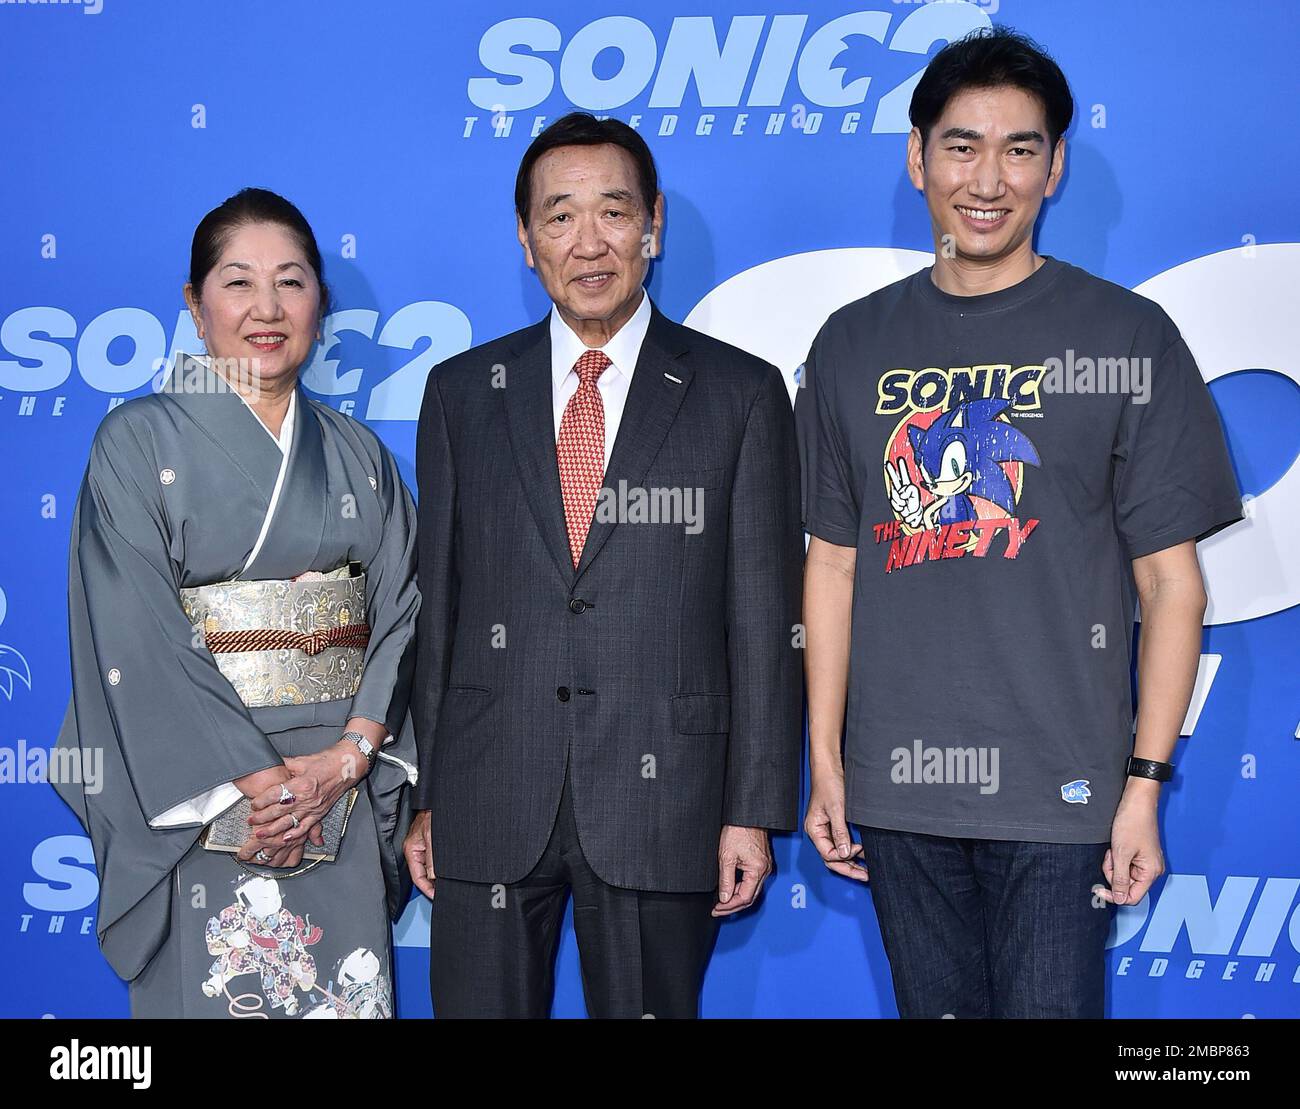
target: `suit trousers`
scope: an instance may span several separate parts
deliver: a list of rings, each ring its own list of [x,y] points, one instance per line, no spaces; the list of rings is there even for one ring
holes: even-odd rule
[[[668,893],[619,888],[604,882],[587,863],[579,839],[567,775],[555,823],[544,853],[535,868],[519,882],[504,884],[477,883],[437,877],[431,911],[430,980],[434,1017],[487,1018],[544,1018],[550,1015],[555,957],[567,897],[572,893],[574,926],[579,950],[584,995],[589,1016],[601,1018],[696,1018],[704,971],[717,935],[717,919],[710,916],[716,893]]]

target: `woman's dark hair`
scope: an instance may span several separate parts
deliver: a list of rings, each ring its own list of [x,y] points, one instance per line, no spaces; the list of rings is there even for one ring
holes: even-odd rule
[[[1006,85],[1014,86],[1036,97],[1043,105],[1047,120],[1049,148],[1054,148],[1057,140],[1068,128],[1073,117],[1073,99],[1067,80],[1056,62],[1033,40],[1010,29],[1000,27],[975,31],[941,49],[929,63],[913,93],[908,114],[912,123],[920,132],[923,148],[931,130],[952,97],[966,88],[988,88]]]
[[[321,254],[312,228],[298,208],[282,196],[262,188],[249,187],[241,190],[205,215],[194,232],[191,251],[189,282],[197,301],[204,280],[216,265],[229,238],[237,228],[253,224],[270,223],[283,227],[296,241],[314,272],[320,288],[320,314],[323,318],[330,309],[330,294],[324,278]]]
[[[537,161],[548,151],[563,146],[613,144],[629,152],[635,164],[640,192],[647,211],[652,213],[659,190],[657,169],[651,151],[639,133],[627,124],[612,118],[600,120],[588,113],[572,112],[555,121],[535,138],[524,153],[517,175],[515,189],[515,208],[520,219],[526,226],[532,197],[531,172]]]

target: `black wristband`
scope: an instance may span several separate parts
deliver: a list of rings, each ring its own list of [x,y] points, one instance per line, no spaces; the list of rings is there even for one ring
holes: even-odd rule
[[[1173,777],[1174,766],[1170,763],[1134,757],[1130,757],[1127,762],[1126,772],[1128,776],[1163,782],[1169,781]]]

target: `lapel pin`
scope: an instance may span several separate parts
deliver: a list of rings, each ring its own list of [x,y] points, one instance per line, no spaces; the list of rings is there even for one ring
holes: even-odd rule
[[[682,380],[672,375],[665,372],[663,376],[670,381],[677,384],[681,384]]]

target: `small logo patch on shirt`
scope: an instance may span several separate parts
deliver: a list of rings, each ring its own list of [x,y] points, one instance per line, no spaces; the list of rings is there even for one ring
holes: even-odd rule
[[[1087,804],[1091,793],[1088,779],[1078,779],[1062,785],[1060,789],[1062,800],[1070,804]]]

